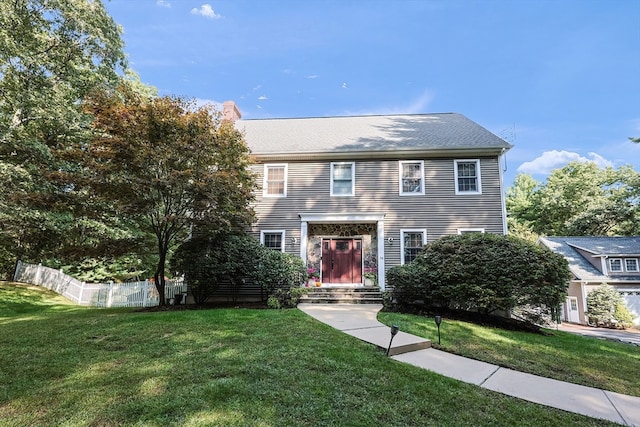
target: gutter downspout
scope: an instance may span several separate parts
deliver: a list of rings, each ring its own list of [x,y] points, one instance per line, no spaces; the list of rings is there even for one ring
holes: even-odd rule
[[[503,168],[501,167],[502,159],[506,150],[504,147],[498,157],[499,169],[500,192],[501,202],[502,215],[503,227],[503,234],[508,236],[508,226],[506,206],[506,196],[504,187]]]

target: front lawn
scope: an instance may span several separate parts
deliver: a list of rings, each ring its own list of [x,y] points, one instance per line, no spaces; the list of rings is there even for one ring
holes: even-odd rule
[[[450,379],[385,357],[384,353],[367,344],[316,321],[297,310],[269,310],[231,309],[143,312],[126,309],[100,309],[80,308],[61,303],[53,293],[0,282],[0,425],[5,426],[90,426],[133,425],[156,426],[172,425],[189,426],[209,425],[228,426],[479,426],[539,426],[544,425],[589,426],[614,424],[533,404]]]
[[[546,377],[635,396],[640,396],[640,347],[632,345],[582,336],[554,330],[545,330],[546,335],[493,328],[456,320],[444,319],[441,324],[441,346],[437,345],[437,327],[433,318],[399,313],[381,312],[378,316],[379,321],[388,325],[398,324],[401,331],[430,339],[435,348],[516,370]]]

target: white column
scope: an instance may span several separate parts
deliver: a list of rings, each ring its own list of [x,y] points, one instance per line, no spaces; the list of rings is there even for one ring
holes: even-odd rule
[[[307,254],[308,232],[308,221],[301,221],[300,247],[300,256],[305,266],[307,263]]]
[[[385,237],[384,228],[384,220],[377,220],[377,229],[378,251],[378,282],[380,286],[381,290],[385,290],[386,286],[385,273],[385,265],[384,242],[384,235]]]

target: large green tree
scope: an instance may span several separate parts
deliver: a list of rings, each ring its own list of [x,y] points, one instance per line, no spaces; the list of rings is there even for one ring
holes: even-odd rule
[[[0,230],[0,268],[6,272],[11,259],[22,257],[35,261],[56,253],[77,224],[75,214],[68,204],[73,188],[50,178],[58,172],[74,168],[55,154],[72,142],[86,138],[91,117],[82,111],[81,104],[87,94],[99,87],[112,86],[119,80],[118,71],[126,68],[119,28],[112,20],[99,0],[2,0],[0,4]]]
[[[592,162],[572,162],[563,168],[552,171],[546,182],[538,185],[529,175],[518,175],[513,186],[508,189],[506,201],[511,230],[518,234],[525,230],[535,234],[556,235],[629,235],[640,234],[640,173],[629,166],[601,168]]]
[[[253,176],[249,170],[249,151],[241,135],[230,122],[221,120],[221,115],[208,107],[195,107],[194,102],[174,97],[150,97],[142,95],[129,85],[123,85],[116,91],[102,91],[92,95],[85,107],[95,118],[93,123],[97,136],[87,144],[78,144],[74,154],[83,165],[81,185],[89,189],[96,199],[108,203],[117,211],[119,216],[136,222],[140,228],[155,236],[158,261],[154,276],[160,296],[161,305],[165,304],[164,291],[167,256],[176,244],[187,238],[191,229],[203,233],[226,233],[243,228],[252,222],[253,212],[250,205],[254,183]]]

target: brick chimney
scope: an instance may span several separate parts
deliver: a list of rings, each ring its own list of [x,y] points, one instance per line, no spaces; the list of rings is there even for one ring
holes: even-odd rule
[[[237,120],[241,119],[241,113],[237,106],[236,106],[235,102],[230,100],[223,103],[223,120],[226,120],[234,122]]]

